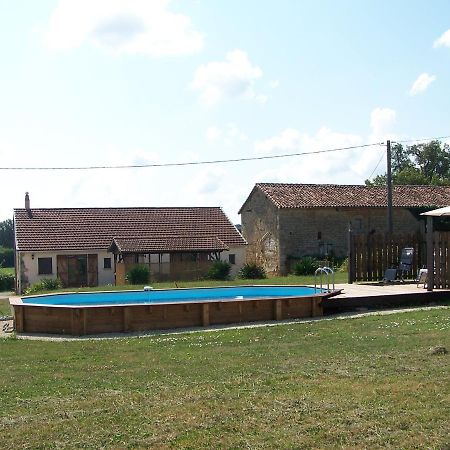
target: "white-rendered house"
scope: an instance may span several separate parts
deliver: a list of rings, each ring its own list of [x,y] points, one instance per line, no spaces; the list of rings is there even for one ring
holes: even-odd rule
[[[231,275],[235,275],[245,262],[245,240],[219,207],[154,208],[150,207],[122,208],[31,208],[28,193],[25,199],[25,209],[14,209],[16,257],[15,256],[17,293],[44,278],[59,278],[64,286],[71,287],[114,284],[117,265],[121,263],[128,267],[137,263],[149,265],[152,280],[198,279],[202,277],[213,261],[219,259],[230,262],[232,268]]]

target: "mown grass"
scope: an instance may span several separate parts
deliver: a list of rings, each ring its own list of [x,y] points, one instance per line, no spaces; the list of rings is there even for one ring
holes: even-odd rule
[[[14,275],[15,274],[15,270],[14,267],[0,267],[0,273],[10,274]]]
[[[9,305],[9,300],[10,299],[1,297],[0,300],[0,316],[10,316],[12,315],[10,303]]]
[[[449,448],[450,372],[450,355],[429,354],[429,348],[438,345],[450,346],[450,309],[436,309],[401,314],[247,329],[96,341],[45,342],[10,339],[0,340],[1,444],[3,448],[40,449],[205,448]]]

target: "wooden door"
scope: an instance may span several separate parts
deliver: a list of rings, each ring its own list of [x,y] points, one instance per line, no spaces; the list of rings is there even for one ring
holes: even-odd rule
[[[88,254],[87,257],[87,274],[88,286],[91,287],[98,286],[98,255],[96,254]]]
[[[64,287],[66,287],[69,285],[68,274],[68,259],[67,255],[57,255],[57,276],[61,281]]]

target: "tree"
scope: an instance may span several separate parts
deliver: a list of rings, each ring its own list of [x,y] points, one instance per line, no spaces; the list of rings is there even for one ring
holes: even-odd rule
[[[11,219],[7,219],[7,220],[0,222],[0,247],[13,248],[14,246],[14,227],[13,222]]]
[[[425,144],[420,144],[404,147],[400,144],[393,145],[391,152],[392,156],[391,161],[393,184],[400,185],[450,185],[450,148],[448,144],[443,144],[439,141],[432,141]],[[379,186],[386,185],[387,175],[377,175],[373,180],[366,180],[366,185]]]

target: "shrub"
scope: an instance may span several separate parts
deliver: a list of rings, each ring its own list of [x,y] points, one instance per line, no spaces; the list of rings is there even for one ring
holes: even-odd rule
[[[45,291],[51,291],[60,289],[63,287],[60,279],[56,278],[44,278],[37,283],[25,289],[24,293],[27,295],[39,293]]]
[[[207,280],[208,279],[215,280],[226,280],[228,279],[231,268],[231,266],[228,262],[224,261],[215,261],[211,266],[208,271],[206,275]]]
[[[293,269],[293,273],[296,275],[313,275],[319,266],[319,263],[317,259],[313,257],[309,256],[307,256],[302,258],[294,264]]]
[[[11,291],[15,289],[15,279],[14,274],[4,272],[0,272],[0,292],[3,291]]]
[[[260,266],[255,263],[246,263],[240,270],[238,274],[238,277],[244,279],[262,279],[266,278],[266,274],[264,268]]]
[[[126,275],[126,279],[129,284],[144,284],[150,282],[150,273],[149,268],[145,265],[135,265],[128,271]]]
[[[0,266],[3,267],[14,267],[14,251],[12,248],[8,248],[2,247],[0,245]]]
[[[337,269],[338,272],[348,272],[349,263],[349,259],[347,258],[345,258],[340,264],[338,268]]]

